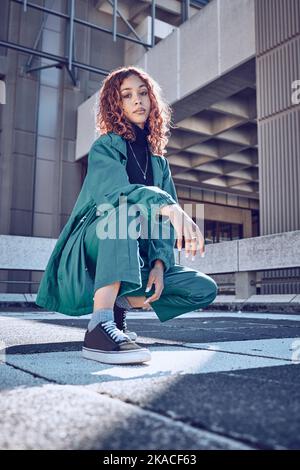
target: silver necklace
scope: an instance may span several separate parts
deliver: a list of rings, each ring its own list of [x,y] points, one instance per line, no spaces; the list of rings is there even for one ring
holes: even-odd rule
[[[134,152],[130,143],[131,142],[128,142],[129,144],[134,157],[142,173],[145,180],[146,180],[146,176],[148,165],[148,161],[149,157],[147,145],[146,148],[147,158],[146,162],[146,166],[145,171],[143,171]]]

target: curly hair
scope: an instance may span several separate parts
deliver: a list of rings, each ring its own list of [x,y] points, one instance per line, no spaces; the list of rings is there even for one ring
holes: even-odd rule
[[[148,90],[150,102],[150,112],[145,125],[148,125],[149,133],[147,138],[151,152],[158,156],[163,156],[166,152],[165,148],[169,139],[169,129],[175,127],[171,122],[171,118],[172,110],[162,95],[161,89],[157,82],[141,68],[134,66],[120,67],[114,70],[105,78],[99,91],[95,112],[96,130],[101,135],[112,131],[130,141],[134,141],[136,136],[132,125],[125,115],[122,106],[122,98],[120,92],[120,88],[124,79],[134,74],[138,76],[145,84]]]

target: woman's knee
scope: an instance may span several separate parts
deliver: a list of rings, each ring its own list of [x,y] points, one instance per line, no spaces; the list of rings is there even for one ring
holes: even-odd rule
[[[216,282],[211,278],[210,279],[210,297],[212,298],[211,302],[215,299],[218,293],[218,286]]]
[[[218,286],[216,282],[209,276],[202,273],[200,277],[199,275],[198,278],[196,293],[195,297],[200,300],[209,303],[213,302],[216,297],[218,293]]]

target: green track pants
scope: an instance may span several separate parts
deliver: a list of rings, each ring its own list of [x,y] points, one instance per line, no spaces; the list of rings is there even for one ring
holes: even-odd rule
[[[99,239],[96,234],[97,220],[87,228],[84,239],[84,243],[87,259],[88,267],[94,276],[94,292],[98,289],[117,281],[121,282],[120,289],[118,295],[139,296],[151,297],[155,291],[154,284],[149,292],[145,292],[149,274],[149,266],[147,256],[147,250],[148,240],[143,238],[133,239]],[[150,304],[160,321],[164,322],[185,313],[207,306],[213,302],[217,294],[218,287],[215,281],[209,276],[191,268],[175,264],[164,273],[164,288],[159,299]]]

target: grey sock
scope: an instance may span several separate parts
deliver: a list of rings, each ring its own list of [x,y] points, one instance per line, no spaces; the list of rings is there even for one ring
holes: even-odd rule
[[[123,308],[127,310],[129,310],[133,307],[131,305],[125,296],[120,296],[122,297],[117,297],[115,302],[118,307]]]
[[[109,308],[101,308],[94,311],[91,318],[89,323],[88,324],[88,330],[90,331],[94,329],[99,323],[103,323],[109,321],[114,321],[114,316],[113,309]]]

